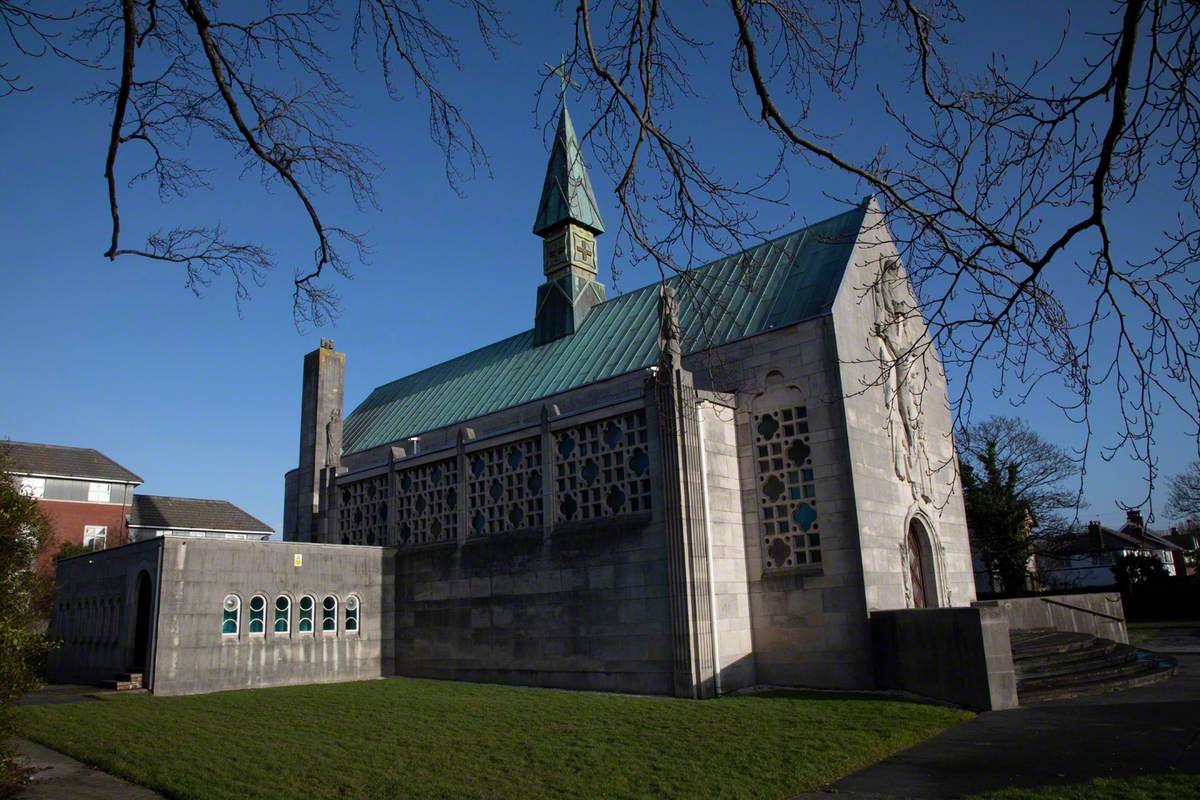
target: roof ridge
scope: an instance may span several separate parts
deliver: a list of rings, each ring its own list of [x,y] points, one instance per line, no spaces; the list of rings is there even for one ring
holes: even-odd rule
[[[0,452],[6,452],[16,464],[10,465],[14,471],[26,474],[140,484],[144,481],[141,477],[110,456],[94,447],[4,439],[0,439]]]
[[[155,527],[189,529],[237,530],[263,532],[268,531],[272,533],[276,530],[262,520],[231,501],[225,499],[180,497],[160,495],[134,494],[131,506],[130,524],[136,527]],[[199,510],[198,505],[220,505],[226,517],[225,521],[215,522],[208,520],[202,525],[192,526],[193,520],[181,519],[179,515],[219,513],[214,510]],[[153,501],[181,501],[177,504],[167,503],[159,504]],[[152,501],[150,503],[137,503],[138,500]],[[145,518],[139,518],[140,511],[145,514]]]
[[[231,505],[235,505],[232,501],[214,498],[200,498],[176,496],[159,495],[140,493],[135,493],[134,498],[152,499],[186,500],[196,502],[225,503]]]
[[[8,439],[0,440],[0,445],[11,444],[60,449],[76,450],[95,453],[111,460],[111,458],[95,448],[79,446],[25,441]]]
[[[687,274],[693,274],[704,270],[727,259],[741,256],[751,251],[767,246],[775,245],[785,239],[803,233],[806,241],[808,231],[812,228],[850,214],[863,212],[863,206],[855,207],[809,224],[735,252],[725,254],[697,266],[677,272],[666,280],[675,281]],[[506,342],[528,335],[532,335],[534,327],[527,329],[411,372],[375,387],[354,410],[362,406],[372,394],[400,382],[440,367],[445,366]],[[652,282],[607,298],[593,307],[593,312],[602,307],[619,303],[658,286],[659,282]],[[549,347],[558,342],[567,341],[569,336],[546,343],[543,347]],[[593,315],[589,314],[583,323],[585,327]]]
[[[345,418],[343,452],[351,454],[626,374],[652,363],[657,358],[655,298],[659,280],[598,302],[574,334],[535,347],[531,328],[400,376],[371,390]],[[680,288],[681,337],[687,353],[727,344],[828,313],[842,282],[868,208],[858,205],[671,275],[665,282]],[[702,328],[710,334],[701,343],[698,332]]]

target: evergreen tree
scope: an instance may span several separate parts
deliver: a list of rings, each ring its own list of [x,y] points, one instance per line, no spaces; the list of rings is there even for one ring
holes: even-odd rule
[[[37,685],[49,645],[43,632],[36,606],[42,588],[34,569],[36,558],[47,538],[49,527],[34,498],[22,494],[6,467],[4,456],[0,451],[0,797],[19,778],[21,771],[14,760],[9,744],[13,732],[11,704],[16,698]]]
[[[1025,591],[1031,557],[1043,551],[1066,531],[1067,526],[1062,511],[1077,507],[1078,496],[1062,487],[1062,482],[1078,473],[1077,465],[1063,449],[1043,439],[1018,418],[993,417],[958,433],[958,443],[965,506],[972,550],[1000,582],[1003,593],[1014,594]]]

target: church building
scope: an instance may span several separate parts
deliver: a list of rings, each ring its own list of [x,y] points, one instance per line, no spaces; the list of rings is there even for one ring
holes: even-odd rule
[[[348,359],[327,340],[305,358],[299,466],[287,474],[284,537],[288,541],[394,548],[394,671],[399,675],[706,697],[755,684],[869,689],[875,685],[869,615],[876,610],[970,605],[975,591],[943,375],[881,214],[872,201],[650,286],[610,298],[597,278],[602,219],[568,111],[563,107],[532,231],[541,241],[542,283],[535,289],[531,329],[378,387],[343,417],[343,381]]]
[[[543,275],[535,290],[537,240],[530,237],[530,329],[380,386],[344,413],[344,371],[362,366],[325,341],[304,358],[298,466],[286,474],[283,542],[160,536],[59,562],[50,679],[146,687],[161,694],[406,676],[707,698],[752,686],[901,688],[982,709],[1016,705],[1010,626],[1054,626],[1040,600],[1030,611],[974,604],[975,590],[943,373],[881,213],[870,200],[820,221],[646,287],[611,297],[596,277],[604,224],[568,113],[563,107],[534,220]]]

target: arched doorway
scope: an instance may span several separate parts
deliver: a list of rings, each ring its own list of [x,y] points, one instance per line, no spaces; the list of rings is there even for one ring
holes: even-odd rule
[[[130,668],[131,672],[144,673],[147,667],[151,622],[151,616],[153,609],[153,589],[152,582],[148,573],[144,571],[138,575],[135,595],[134,640],[134,645]]]
[[[929,535],[925,527],[919,520],[914,518],[909,523],[906,541],[908,577],[913,606],[917,608],[925,608],[935,605],[937,597]]]

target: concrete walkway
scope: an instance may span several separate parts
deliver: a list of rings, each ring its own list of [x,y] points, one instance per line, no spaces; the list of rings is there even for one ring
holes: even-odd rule
[[[1163,773],[1172,769],[1200,774],[1200,652],[1185,645],[1200,643],[1200,631],[1175,631],[1168,642],[1156,640],[1140,646],[1148,649],[1172,652],[1180,665],[1177,675],[1166,681],[1145,687],[999,712],[982,713],[970,722],[842,779],[824,792],[801,795],[807,800],[834,800],[839,794],[849,800],[904,798],[947,800],[1014,786],[1027,787],[1088,782],[1094,778]]]
[[[17,800],[127,800],[162,800],[161,795],[110,775],[36,743],[16,737],[14,744],[17,753],[34,771],[29,784],[16,795]]]
[[[84,685],[57,684],[42,686],[26,694],[15,701],[14,706],[30,706],[82,702],[94,700],[96,695],[102,692],[98,687]]]

